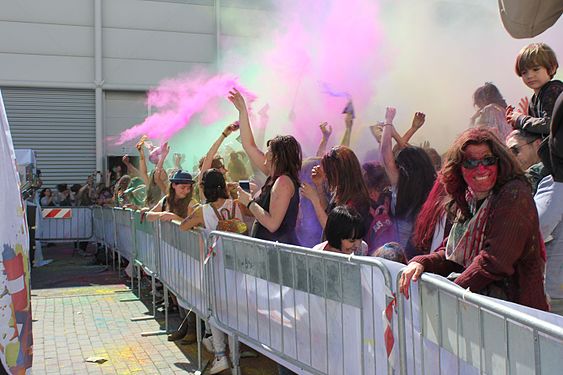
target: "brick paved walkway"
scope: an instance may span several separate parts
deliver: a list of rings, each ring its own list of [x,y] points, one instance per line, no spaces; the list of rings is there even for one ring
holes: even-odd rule
[[[80,257],[68,246],[60,245],[43,249],[46,259],[55,259],[51,264],[32,270],[32,302],[34,349],[33,374],[197,374],[197,344],[188,345],[167,341],[167,335],[149,336],[143,337],[140,333],[156,331],[164,328],[162,311],[157,316],[158,321],[154,319],[132,322],[131,318],[149,314],[151,297],[145,289],[142,293],[142,301],[120,302],[120,300],[135,297],[131,292],[115,293],[126,288],[125,282],[115,271],[107,270],[105,266],[94,264],[92,257]],[[265,357],[241,359],[242,373],[246,375],[270,375],[277,374],[276,364]],[[174,330],[180,322],[179,314],[170,314],[169,329]],[[88,357],[100,357],[107,360],[102,364],[86,362]],[[213,356],[203,351],[204,367]]]
[[[132,374],[139,373],[154,374],[163,373],[170,374],[195,372],[197,364],[188,359],[179,346],[168,342],[166,335],[142,337],[141,332],[160,330],[160,324],[155,320],[132,322],[129,318],[141,316],[148,311],[143,302],[119,302],[120,299],[134,296],[130,293],[114,293],[115,290],[122,289],[125,285],[102,286],[50,289],[44,296],[41,290],[33,292],[34,344],[33,373],[84,374]],[[93,356],[104,358],[108,360],[101,364],[85,362],[86,358]]]

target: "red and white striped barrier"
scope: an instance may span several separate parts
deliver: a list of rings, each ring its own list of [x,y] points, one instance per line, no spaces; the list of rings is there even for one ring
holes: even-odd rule
[[[41,210],[42,218],[57,219],[65,219],[72,218],[72,209],[70,208],[45,208]]]

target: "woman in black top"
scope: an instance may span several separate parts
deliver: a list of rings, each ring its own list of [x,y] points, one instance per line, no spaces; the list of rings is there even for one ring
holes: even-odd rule
[[[249,121],[245,100],[237,90],[233,89],[230,93],[229,99],[235,106],[239,112],[240,131],[242,144],[252,163],[268,177],[258,196],[253,200],[251,195],[238,187],[239,200],[242,204],[246,205],[256,219],[252,232],[252,237],[290,244],[298,244],[295,229],[299,206],[299,181],[298,177],[302,162],[302,154],[300,145],[294,137],[289,135],[276,137],[268,141],[266,153],[262,152],[256,145]]]

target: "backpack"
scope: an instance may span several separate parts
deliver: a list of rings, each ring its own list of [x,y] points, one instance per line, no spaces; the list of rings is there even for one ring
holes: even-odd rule
[[[239,219],[235,217],[236,208],[237,204],[233,199],[231,212],[227,208],[222,208],[220,213],[213,205],[211,205],[218,219],[216,230],[220,231],[236,233],[241,234],[247,234],[247,225]]]

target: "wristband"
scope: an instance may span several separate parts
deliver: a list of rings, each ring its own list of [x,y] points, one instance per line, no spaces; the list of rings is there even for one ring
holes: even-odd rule
[[[227,134],[224,133],[226,132],[222,132],[223,137],[227,138]]]
[[[252,201],[251,199],[247,205],[246,204],[247,209],[251,210],[250,209],[250,207],[253,203],[257,203],[256,202],[253,198]]]

